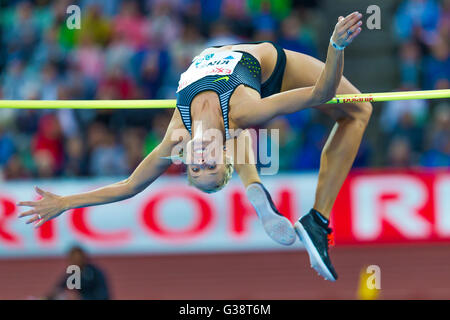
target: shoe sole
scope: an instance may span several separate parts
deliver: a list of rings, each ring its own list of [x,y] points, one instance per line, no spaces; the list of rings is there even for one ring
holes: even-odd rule
[[[296,241],[296,234],[291,222],[287,218],[280,215],[273,211],[270,202],[269,202],[263,189],[255,184],[247,188],[247,197],[252,204],[262,222],[264,230],[269,236],[272,239],[278,243],[286,246],[291,245]]]
[[[300,239],[303,243],[309,255],[311,266],[314,269],[318,272],[318,274],[327,280],[332,281],[336,281],[336,279],[329,270],[321,258],[319,253],[317,249],[314,245],[312,241],[307,232],[301,223],[297,221],[294,226],[294,228]]]

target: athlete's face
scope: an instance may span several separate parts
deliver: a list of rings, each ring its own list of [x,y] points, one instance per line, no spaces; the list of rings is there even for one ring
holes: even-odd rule
[[[216,190],[221,187],[225,177],[226,172],[226,168],[225,164],[209,163],[204,163],[199,165],[195,164],[188,165],[187,168],[190,182],[199,189],[203,191],[211,191]]]
[[[186,160],[188,177],[191,184],[203,191],[208,192],[216,190],[222,186],[227,171],[226,162],[226,157],[221,138],[200,135],[188,142],[187,147],[187,155]]]

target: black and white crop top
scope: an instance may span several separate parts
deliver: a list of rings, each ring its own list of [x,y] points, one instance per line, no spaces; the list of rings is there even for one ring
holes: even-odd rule
[[[261,92],[261,67],[258,60],[251,54],[241,51],[234,51],[228,50],[219,52],[205,53],[204,55],[196,56],[188,69],[181,75],[177,92],[177,100],[176,105],[181,114],[182,120],[187,130],[192,134],[191,129],[192,124],[191,113],[191,104],[195,96],[200,93],[206,91],[213,91],[218,94],[224,123],[226,139],[230,139],[228,113],[229,115],[229,101],[232,94],[237,87],[242,84]]]

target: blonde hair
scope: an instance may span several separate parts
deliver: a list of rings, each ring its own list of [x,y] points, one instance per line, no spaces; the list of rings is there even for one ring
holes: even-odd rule
[[[190,175],[188,170],[187,174],[188,180],[189,185],[193,186],[202,191],[206,193],[214,193],[223,189],[230,180],[234,171],[233,160],[231,157],[227,156],[225,158],[225,173],[223,178],[218,187],[210,189],[208,188],[202,187],[194,183],[194,181]]]

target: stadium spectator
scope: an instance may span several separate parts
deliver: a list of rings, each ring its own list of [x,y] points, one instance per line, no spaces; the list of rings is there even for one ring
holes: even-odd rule
[[[119,14],[115,17],[112,23],[114,28],[114,32],[122,35],[136,51],[145,47],[148,39],[148,27],[146,19],[140,14],[139,9],[138,3],[133,0],[128,1],[123,1],[121,7]]]
[[[438,38],[440,39],[430,46],[430,55],[424,59],[424,76],[423,87],[430,90],[435,89],[445,89],[450,87],[450,54],[448,46],[448,40],[447,43],[444,39]]]
[[[15,148],[13,140],[10,134],[6,132],[5,131],[1,126],[0,128],[0,168],[6,165],[15,152]]]
[[[281,36],[278,42],[282,47],[286,49],[303,53],[308,55],[315,56],[316,54],[314,49],[309,44],[302,41],[300,31],[301,33],[301,26],[302,24],[298,16],[292,14],[281,22]]]
[[[96,122],[89,127],[88,141],[91,154],[90,159],[89,174],[92,176],[104,176],[125,175],[128,171],[126,160],[126,155],[123,146],[119,144],[113,131],[100,122]]]
[[[109,300],[110,298],[109,288],[106,277],[103,271],[89,260],[87,253],[79,246],[73,246],[68,253],[68,264],[80,267],[80,288],[71,289],[77,293],[80,300]],[[71,274],[64,272],[60,279],[47,295],[46,298],[52,300],[66,299],[66,295],[63,294],[69,290],[67,284],[68,281]]]
[[[394,168],[407,168],[411,167],[414,162],[413,155],[410,144],[410,141],[404,137],[398,136],[391,140],[388,149],[387,165]]]
[[[428,111],[430,106],[429,101],[425,100],[401,100],[397,101],[390,101],[386,102],[382,108],[379,123],[381,130],[388,134],[392,134],[395,128],[398,127],[400,120],[405,114],[409,114],[409,116],[414,125],[419,126],[424,126],[428,116]],[[418,87],[408,87],[404,86],[396,89],[396,91],[407,91],[418,90]]]
[[[39,119],[37,134],[33,138],[32,147],[33,157],[37,166],[38,176],[47,178],[58,174],[62,168],[64,156],[63,136],[60,124],[57,118],[54,114],[46,114]]]
[[[403,43],[400,47],[400,53],[398,58],[400,67],[400,80],[402,85],[407,89],[413,87],[420,87],[420,74],[421,62],[422,56],[421,51],[418,45],[415,41],[410,41]]]
[[[426,152],[422,155],[421,164],[428,167],[450,167],[450,105],[447,103],[441,103],[438,107],[432,120],[429,126],[426,147]]]
[[[441,11],[437,1],[433,0],[404,0],[401,4],[395,16],[395,30],[397,35],[402,41],[406,41],[416,39],[425,44],[431,44],[436,40],[438,27],[440,19]]]

